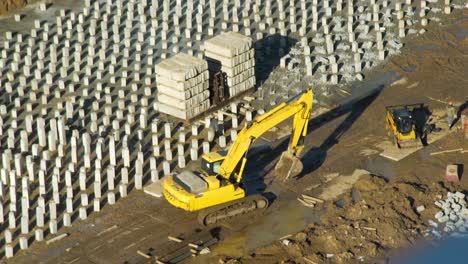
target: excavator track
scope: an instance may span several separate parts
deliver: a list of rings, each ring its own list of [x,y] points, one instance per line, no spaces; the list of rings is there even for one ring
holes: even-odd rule
[[[198,221],[201,225],[206,226],[213,225],[240,215],[242,215],[258,210],[265,209],[268,207],[269,203],[268,199],[261,195],[253,195],[240,199],[220,205],[208,208],[201,211],[198,216]]]

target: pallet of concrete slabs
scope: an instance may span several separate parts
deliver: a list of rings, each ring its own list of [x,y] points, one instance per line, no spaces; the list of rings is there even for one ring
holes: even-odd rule
[[[210,106],[209,101],[206,101],[193,108],[189,109],[184,109],[184,110],[162,103],[158,103],[158,108],[159,112],[164,113],[177,118],[185,120],[188,120],[200,114],[209,109]]]
[[[233,32],[226,32],[204,42],[205,57],[208,62],[208,66],[211,74],[221,71],[226,74],[226,77],[229,90],[230,96],[234,96],[255,86],[255,52],[252,43],[253,43],[252,39],[241,34]]]
[[[156,75],[159,76],[159,75],[171,80],[184,82],[192,79],[196,79],[201,78],[198,76],[204,76],[203,73],[208,70],[208,66],[207,62],[203,60],[184,53],[178,53],[178,54],[168,59],[162,61],[155,66]]]
[[[190,119],[200,114],[209,109],[210,105],[209,100],[209,79],[208,64],[205,60],[197,58],[187,54],[180,53],[172,57],[163,61],[156,66],[156,80],[158,108],[160,112],[185,120]]]

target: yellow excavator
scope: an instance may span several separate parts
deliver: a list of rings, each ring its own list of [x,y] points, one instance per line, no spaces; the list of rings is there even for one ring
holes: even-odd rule
[[[303,142],[306,135],[313,102],[313,91],[309,89],[286,102],[282,103],[270,111],[258,117],[241,131],[225,156],[222,152],[211,152],[202,156],[200,171],[184,171],[180,173],[166,176],[163,182],[163,194],[167,201],[174,206],[189,211],[199,211],[198,220],[203,225],[210,225],[226,219],[268,207],[269,200],[260,194],[246,196],[242,181],[244,171],[247,161],[249,147],[262,135],[267,131],[293,116],[292,133],[287,151],[281,155],[276,167],[291,167],[286,172],[286,177],[295,177],[302,169],[302,164],[298,158],[304,147]]]

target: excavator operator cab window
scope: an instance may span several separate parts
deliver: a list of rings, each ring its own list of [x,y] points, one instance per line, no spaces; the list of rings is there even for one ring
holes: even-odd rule
[[[203,158],[201,162],[202,168],[205,171],[206,175],[213,175],[218,174],[219,170],[219,169],[221,166],[222,161],[220,161],[210,162],[204,159]]]

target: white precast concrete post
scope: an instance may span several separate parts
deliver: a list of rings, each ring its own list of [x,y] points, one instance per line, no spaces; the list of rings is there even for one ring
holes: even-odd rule
[[[91,136],[86,132],[85,132],[82,137],[82,141],[84,149],[85,154],[90,154],[91,152]]]
[[[23,153],[28,151],[29,144],[27,131],[23,130],[21,130],[20,133],[20,148]]]
[[[66,200],[66,212],[70,214],[74,213],[73,212],[73,197],[67,197]]]
[[[199,128],[197,124],[192,124],[191,130],[192,132],[192,136],[198,136],[198,132]]]
[[[71,141],[71,163],[76,165],[77,163],[78,165],[78,155],[77,142],[77,138],[73,135],[72,134]]]
[[[101,190],[101,182],[99,181],[95,181],[93,185],[94,189],[94,194],[95,198],[100,199],[102,195]]]
[[[251,120],[252,122],[253,117],[252,112],[249,110],[247,110],[246,113],[246,121],[250,122]]]
[[[121,182],[125,184],[128,184],[129,180],[128,182],[128,168],[124,167],[121,170]]]
[[[35,236],[35,240],[40,241],[44,240],[43,239],[43,229],[42,229],[44,226],[44,211],[43,207],[39,206],[37,207],[36,208],[36,225]]]
[[[115,188],[115,168],[113,166],[109,166],[107,167],[107,171],[108,189],[110,190],[114,190]]]
[[[49,230],[51,234],[56,234],[57,232],[57,219],[56,206],[55,201],[51,200],[49,203],[49,218],[50,216],[49,223]]]
[[[171,146],[170,142],[171,143],[169,139],[165,139],[164,142],[165,158],[166,160],[171,161],[173,157],[172,154]]]
[[[86,169],[83,167],[81,167],[79,173],[79,182],[80,190],[82,191],[86,191],[86,179],[87,181],[86,173]]]
[[[199,147],[198,139],[196,138],[192,138],[191,143],[191,147],[196,149],[200,148]]]
[[[164,126],[164,132],[165,138],[166,138],[170,139],[171,137],[171,128],[170,123],[165,123]]]
[[[3,224],[5,219],[4,218],[4,211],[3,204],[3,200],[0,196],[0,224]],[[0,183],[1,185],[1,181]]]
[[[151,181],[154,182],[158,181],[159,179],[159,177],[157,167],[157,161],[155,157],[150,157],[150,163],[151,177]]]
[[[202,143],[203,153],[206,154],[210,152],[210,143],[205,141]]]
[[[143,182],[143,160],[138,158],[135,161],[135,179],[134,177],[135,184],[135,188],[138,190],[142,189],[143,185],[142,180]]]
[[[111,205],[115,204],[115,195],[114,191],[109,191],[107,194],[107,199],[109,204]]]
[[[420,15],[421,19],[420,18],[421,24],[421,26],[426,27],[428,23],[428,19],[426,17],[426,13],[425,9],[426,5],[426,1],[425,0],[421,0],[420,3],[421,7],[420,11]]]
[[[231,141],[235,141],[237,138],[237,130],[233,129],[232,129],[230,133],[231,133],[230,138],[231,136]]]
[[[46,194],[45,179],[45,173],[42,169],[38,171],[39,187],[39,193],[40,195],[44,195]]]
[[[215,136],[215,131],[213,127],[210,127],[208,130],[207,136],[207,140],[210,142],[212,142],[214,140]]]
[[[451,12],[451,8],[450,4],[451,0],[445,0],[444,3],[445,1],[444,13],[446,14],[450,14]]]
[[[6,242],[5,247],[5,257],[8,258],[12,258],[14,254],[13,244]],[[5,232],[5,241],[7,241],[7,234],[10,234],[9,236],[11,237],[11,233],[9,232],[11,231],[7,230]],[[13,239],[9,239],[10,241]]]
[[[114,166],[116,166],[116,154],[115,141],[113,136],[110,136],[109,139],[109,156],[110,164]]]
[[[57,173],[56,175],[55,173],[53,176],[52,174],[52,187],[53,199],[56,203],[60,203],[60,199],[59,186],[58,182],[59,182]]]
[[[121,197],[123,198],[127,196],[127,185],[122,183],[120,184],[119,185],[119,192]]]
[[[406,33],[405,35],[405,20],[399,20],[398,23],[399,37],[401,38],[405,37]]]
[[[72,213],[65,212],[63,215],[63,225],[66,227],[70,227],[71,225],[71,215]]]
[[[191,160],[197,160],[198,158],[198,148],[193,148],[193,146],[190,150],[190,154]]]
[[[171,169],[169,161],[165,160],[164,162],[163,160],[163,169],[164,175],[169,175],[171,171]]]
[[[88,194],[86,193],[81,193],[80,197],[81,199],[81,206],[83,207],[87,207],[89,205],[88,200]]]
[[[18,177],[22,176],[23,170],[23,166],[24,166],[23,162],[22,155],[21,153],[18,153],[14,155],[14,162],[16,174],[17,178]]]
[[[102,138],[98,138],[96,145],[95,151],[96,155],[96,158],[100,160],[102,160],[103,159],[102,154],[102,150],[104,142],[104,139]]]
[[[11,209],[8,214],[8,227],[10,230],[15,229],[16,229],[16,222],[15,211],[11,211]]]
[[[226,146],[226,137],[224,135],[220,135],[222,136],[219,136],[218,141],[219,141],[219,145],[221,148],[225,148]]]
[[[178,155],[178,164],[179,168],[185,168],[186,164],[185,156],[183,155]]]
[[[81,220],[86,220],[87,218],[87,208],[85,207],[80,207],[79,210],[79,216]]]
[[[37,130],[38,136],[39,144],[41,147],[45,147],[47,143],[45,127],[45,122],[43,118],[41,117],[40,117],[36,119]]]

